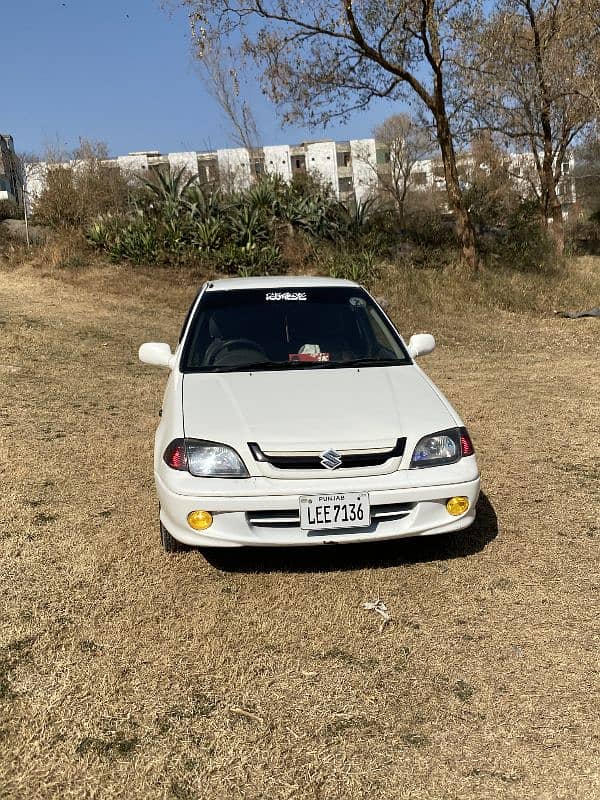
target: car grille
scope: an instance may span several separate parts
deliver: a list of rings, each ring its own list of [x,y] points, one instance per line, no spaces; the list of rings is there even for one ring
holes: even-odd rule
[[[265,454],[257,443],[247,443],[256,461],[269,464],[278,469],[301,470],[326,469],[322,462],[320,454],[310,455],[285,455]],[[406,443],[406,438],[397,439],[395,447],[388,451],[380,451],[340,454],[341,463],[339,468],[355,468],[377,466],[381,465],[392,458],[398,458],[403,456]]]
[[[298,509],[286,510],[253,511],[246,514],[248,523],[256,527],[275,527],[286,528],[299,527],[300,521],[300,514]],[[409,515],[416,505],[415,503],[391,503],[393,504],[371,505],[371,522],[376,522],[385,520],[400,519]]]

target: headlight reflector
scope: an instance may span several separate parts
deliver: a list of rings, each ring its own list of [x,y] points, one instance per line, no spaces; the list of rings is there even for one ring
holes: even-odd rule
[[[202,440],[186,439],[187,458],[189,471],[192,475],[200,477],[220,477],[224,478],[235,477],[248,477],[248,472],[242,460],[236,451],[223,444]]]
[[[414,450],[411,462],[411,468],[431,467],[453,463],[459,460],[462,455],[460,432],[458,428],[442,431],[423,437],[418,443]]]
[[[165,452],[163,458],[170,468],[182,471],[187,471],[191,474],[198,477],[243,478],[248,477],[248,473],[243,461],[234,449],[223,444],[204,440],[185,438],[187,439],[177,439],[170,443]]]

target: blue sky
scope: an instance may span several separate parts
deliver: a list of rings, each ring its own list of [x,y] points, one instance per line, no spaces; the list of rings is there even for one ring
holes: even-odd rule
[[[206,93],[192,63],[186,13],[179,9],[169,15],[161,9],[158,0],[102,0],[0,0],[0,74],[2,78],[0,131],[13,134],[17,151],[43,154],[46,147],[60,145],[69,150],[76,146],[80,136],[106,142],[112,155],[153,148],[165,152],[180,150],[204,150],[231,145],[229,130],[213,100]],[[296,142],[309,138],[359,138],[371,135],[372,127],[398,108],[384,103],[366,113],[356,114],[347,125],[338,124],[327,129],[282,128],[274,108],[264,99],[254,82],[251,95],[263,144]]]

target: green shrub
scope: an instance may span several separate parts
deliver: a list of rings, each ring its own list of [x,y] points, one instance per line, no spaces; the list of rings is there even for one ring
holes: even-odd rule
[[[242,246],[232,243],[228,243],[221,249],[215,252],[212,263],[217,271],[242,277],[277,274],[280,270],[281,260],[281,252],[277,246],[267,244]]]
[[[180,172],[162,174],[143,182],[143,187],[130,201],[128,213],[99,217],[87,226],[87,238],[95,246],[106,251],[113,258],[123,258],[140,262],[151,260],[163,263],[180,263],[210,254],[220,270],[235,273],[244,270],[252,274],[280,270],[282,265],[281,242],[289,240],[294,231],[329,241],[343,239],[348,226],[337,201],[319,186],[308,183],[302,186],[290,185],[278,178],[268,177],[246,191],[227,196],[201,185],[196,178],[187,178]],[[67,180],[73,176],[60,175]]]
[[[554,248],[547,229],[540,217],[538,203],[533,200],[524,200],[508,215],[505,227],[494,231],[486,237],[480,237],[480,249],[484,258],[492,265],[498,265],[514,270],[527,272],[553,270],[556,266],[556,258]]]
[[[72,166],[59,164],[50,166],[47,171],[45,187],[35,204],[35,219],[41,223],[55,228],[74,227],[85,227],[98,216],[127,210],[130,202],[130,188],[118,169],[97,159],[93,159]]]
[[[575,223],[569,226],[567,232],[567,248],[570,253],[574,255],[600,255],[600,213],[591,214],[588,220],[579,220]]]
[[[366,218],[360,232],[360,241],[363,247],[374,250],[383,256],[392,257],[405,236],[396,209],[392,207],[383,205],[376,205]]]
[[[138,262],[145,262],[153,263],[157,261],[160,250],[160,243],[155,226],[146,218],[140,216],[132,221],[122,224],[115,222],[115,226],[109,235],[108,245],[106,249],[110,257],[116,261],[123,259]]]
[[[0,221],[11,219],[23,219],[23,212],[15,201],[6,199],[7,200],[0,200]]]
[[[405,215],[404,228],[404,235],[407,240],[424,247],[432,247],[437,248],[457,245],[454,220],[450,214],[438,208],[410,209]]]
[[[412,201],[402,226],[395,210],[373,199],[347,208],[337,201],[330,190],[311,178],[298,178],[288,184],[278,177],[267,177],[246,190],[226,195],[179,171],[159,174],[144,182],[140,191],[130,193],[126,210],[98,216],[87,227],[87,240],[114,259],[166,264],[206,263],[226,274],[271,274],[288,270],[303,272],[314,264],[328,275],[348,278],[367,284],[376,279],[382,258],[404,268],[442,269],[456,264],[460,254],[453,218],[440,204],[438,195],[430,193]],[[504,224],[483,232],[479,245],[486,264],[527,271],[538,270],[553,266],[553,249],[534,202],[521,201],[505,214]],[[73,172],[56,169],[55,180],[73,184]],[[63,218],[69,218],[68,209],[61,212]]]
[[[442,270],[456,266],[460,257],[460,252],[457,244],[448,244],[437,247],[432,245],[424,245],[414,244],[397,252],[393,262],[398,266],[404,268],[436,270]]]
[[[341,278],[354,281],[363,285],[369,286],[376,280],[380,272],[380,263],[375,252],[369,250],[347,251],[337,251],[330,249],[318,253],[316,261],[320,271],[333,278]]]
[[[210,216],[194,221],[192,226],[191,235],[191,244],[201,252],[212,252],[220,248],[224,241],[226,234],[226,224],[222,219]]]

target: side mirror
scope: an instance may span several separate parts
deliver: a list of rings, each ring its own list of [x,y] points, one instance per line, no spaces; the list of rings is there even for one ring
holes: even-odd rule
[[[435,340],[432,334],[415,334],[410,339],[408,345],[408,353],[414,358],[431,353],[435,348]]]
[[[148,342],[141,345],[138,353],[140,361],[149,365],[163,367],[172,368],[173,364],[173,356],[169,344],[156,342]]]

